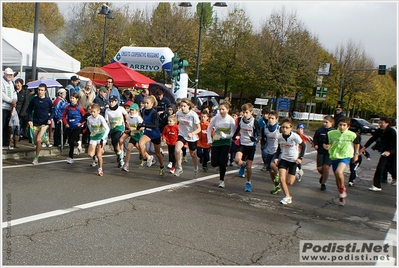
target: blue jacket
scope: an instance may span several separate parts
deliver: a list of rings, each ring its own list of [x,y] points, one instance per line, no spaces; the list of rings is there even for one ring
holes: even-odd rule
[[[56,106],[54,108],[54,119],[56,122],[62,119],[63,113],[65,109],[68,105],[68,102],[66,100],[62,99],[56,104]]]
[[[47,121],[53,119],[54,115],[54,113],[51,99],[47,97],[43,98],[38,98],[40,97],[36,96],[30,102],[28,106],[27,113],[29,117],[29,121],[32,121],[34,126],[36,126],[47,125]]]

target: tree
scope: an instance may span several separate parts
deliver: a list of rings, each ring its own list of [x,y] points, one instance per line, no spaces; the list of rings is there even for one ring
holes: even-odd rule
[[[24,31],[34,33],[35,7],[35,3],[21,2],[2,2],[3,27],[15,28]],[[57,4],[48,2],[40,2],[40,13],[38,31],[43,34],[53,42],[59,45],[59,32],[62,32],[65,25],[65,20],[60,12]]]

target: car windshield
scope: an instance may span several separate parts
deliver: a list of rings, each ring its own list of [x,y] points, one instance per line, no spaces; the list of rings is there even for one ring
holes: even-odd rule
[[[359,124],[363,125],[367,125],[371,124],[367,121],[363,119],[358,119],[356,120],[360,123]]]
[[[374,123],[379,123],[380,119],[372,119],[371,122]]]

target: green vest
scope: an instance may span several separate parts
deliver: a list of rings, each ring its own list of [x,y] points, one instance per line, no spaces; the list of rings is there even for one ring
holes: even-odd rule
[[[327,133],[330,146],[329,151],[328,149],[330,159],[335,160],[347,158],[352,158],[354,153],[353,141],[355,140],[357,136],[354,132],[347,130],[346,130],[342,133],[338,129],[336,130],[332,130]]]

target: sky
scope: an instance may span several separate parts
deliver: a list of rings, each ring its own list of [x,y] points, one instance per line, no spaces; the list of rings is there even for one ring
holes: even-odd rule
[[[399,1],[239,1],[241,2],[232,1],[226,2],[229,8],[215,8],[218,16],[222,18],[235,6],[242,8],[250,19],[255,29],[260,27],[261,24],[267,20],[272,12],[279,12],[284,7],[288,13],[296,12],[297,17],[311,34],[317,36],[323,47],[331,53],[338,47],[350,43],[357,45],[365,52],[367,56],[374,60],[376,68],[380,65],[386,65],[388,68],[398,64],[398,23]],[[138,8],[143,9],[155,7],[158,2],[149,0],[147,1],[136,1],[126,2],[108,1],[119,6],[130,5],[131,10]],[[70,11],[71,2],[58,2],[62,13],[67,16]],[[193,6],[193,12],[195,5],[199,2],[191,2]]]

